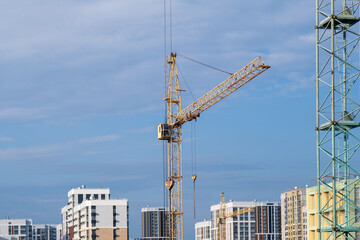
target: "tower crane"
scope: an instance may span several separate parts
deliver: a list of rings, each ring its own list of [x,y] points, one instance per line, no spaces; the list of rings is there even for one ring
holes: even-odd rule
[[[226,211],[224,193],[221,193],[220,198],[220,207],[218,217],[216,222],[217,224],[218,229],[217,234],[217,240],[226,240],[226,219],[228,218],[232,218],[239,215],[250,212],[255,210],[256,209],[252,207],[248,207],[235,211],[226,213]]]
[[[201,113],[215,104],[263,72],[271,67],[267,66],[259,56],[240,70],[233,74],[227,79],[184,109],[182,109],[181,94],[182,90],[180,88],[179,80],[176,61],[176,53],[171,53],[167,58],[167,62],[169,66],[169,71],[164,101],[166,102],[167,119],[166,122],[158,126],[158,139],[167,141],[167,175],[167,179],[165,185],[168,190],[168,222],[169,240],[183,240],[183,180],[182,157],[182,125],[187,122],[196,119]],[[195,174],[192,181],[197,178]]]

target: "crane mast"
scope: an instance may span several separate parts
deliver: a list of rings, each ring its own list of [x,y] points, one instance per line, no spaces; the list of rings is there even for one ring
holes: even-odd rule
[[[165,185],[168,190],[169,207],[168,218],[168,231],[170,240],[183,240],[183,185],[182,152],[182,125],[187,122],[197,118],[202,112],[215,104],[269,68],[259,57],[254,60],[240,70],[230,76],[230,77],[190,105],[182,110],[181,95],[182,90],[180,88],[176,62],[176,53],[171,53],[166,60],[169,67],[168,79],[166,88],[166,92],[164,100],[166,103],[167,118],[166,123],[158,125],[158,140],[167,140],[167,162],[168,170]]]
[[[246,207],[236,211],[226,213],[226,205],[225,200],[224,193],[221,193],[220,198],[220,205],[219,212],[217,220],[217,228],[218,226],[217,233],[217,240],[226,240],[226,219],[235,217],[236,216],[253,211],[256,209],[252,207]]]
[[[166,182],[166,186],[169,191],[169,212],[168,216],[169,226],[169,235],[171,240],[175,239],[175,235],[179,239],[183,239],[183,220],[182,187],[183,183],[182,174],[182,125],[178,125],[171,128],[167,146],[168,154],[168,179]],[[177,70],[176,59],[176,53],[172,53],[168,58],[168,63],[170,66],[169,79],[167,89],[167,94],[164,100],[167,102],[167,124],[170,126],[174,125],[177,116],[181,110],[181,92]]]

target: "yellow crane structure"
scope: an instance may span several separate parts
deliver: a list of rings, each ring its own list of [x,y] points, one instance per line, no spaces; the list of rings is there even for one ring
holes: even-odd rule
[[[164,100],[166,104],[167,111],[166,122],[158,126],[158,139],[167,141],[167,178],[165,185],[168,190],[168,224],[169,240],[183,240],[183,190],[182,145],[182,125],[187,122],[197,118],[204,111],[242,86],[247,83],[260,74],[271,67],[267,66],[259,56],[240,70],[233,74],[223,82],[191,104],[182,110],[181,93],[183,91],[180,87],[176,59],[176,53],[171,53],[167,58],[167,62],[169,66],[168,79],[166,85],[166,91]],[[193,175],[192,178],[194,182],[197,175]]]
[[[217,234],[217,240],[226,240],[226,219],[235,217],[236,216],[253,211],[256,209],[252,207],[248,207],[235,211],[226,213],[226,209],[225,202],[224,193],[221,193],[220,198],[220,205],[218,217],[216,223],[217,221],[217,229],[218,227]]]

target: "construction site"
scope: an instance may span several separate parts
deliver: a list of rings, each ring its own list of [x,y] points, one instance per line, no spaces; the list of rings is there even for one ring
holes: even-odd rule
[[[0,219],[0,240],[287,240],[360,240],[360,127],[360,46],[360,0],[306,0],[299,2],[280,0],[276,2],[261,0],[257,3],[240,1],[204,1],[150,0],[121,1],[111,0],[82,2],[30,3],[23,0],[21,4],[3,3],[2,41],[0,62],[3,73],[1,88],[0,121],[4,127],[0,132],[1,192],[0,211],[5,219]]]

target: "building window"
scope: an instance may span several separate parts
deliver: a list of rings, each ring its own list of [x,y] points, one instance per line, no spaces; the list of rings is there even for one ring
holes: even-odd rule
[[[96,230],[92,230],[91,236],[92,240],[96,240]]]
[[[98,194],[94,194],[94,200],[98,200]]]
[[[18,226],[14,226],[14,235],[18,235],[19,233],[19,231]]]
[[[105,194],[101,194],[101,200],[105,200]]]
[[[116,221],[117,223],[116,218],[116,214],[117,216],[116,210],[116,206],[113,206],[113,227],[116,227]]]
[[[83,194],[79,194],[78,197],[78,204],[81,204],[83,201]]]
[[[117,235],[116,230],[118,229],[113,229],[113,240],[116,240]]]
[[[26,234],[26,226],[20,226],[20,232],[22,235]]]

